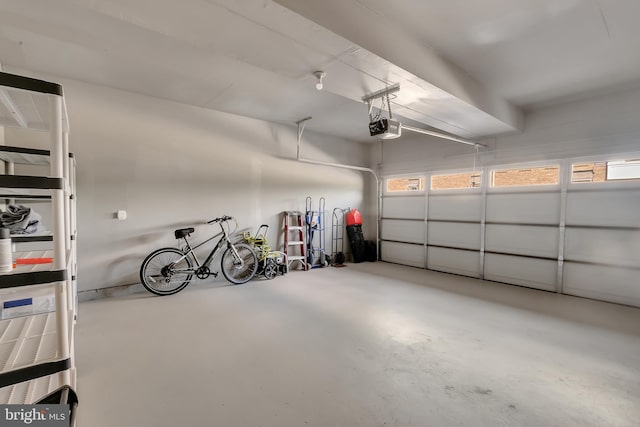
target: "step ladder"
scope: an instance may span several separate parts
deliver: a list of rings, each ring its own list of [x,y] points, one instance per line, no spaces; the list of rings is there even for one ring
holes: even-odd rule
[[[287,267],[288,271],[294,262],[299,262],[305,271],[309,270],[309,267],[306,261],[306,246],[305,237],[304,214],[297,211],[284,211],[284,225],[283,232],[284,252],[286,257]]]

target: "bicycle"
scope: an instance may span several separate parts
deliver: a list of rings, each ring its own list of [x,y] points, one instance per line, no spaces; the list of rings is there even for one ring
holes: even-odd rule
[[[162,296],[174,294],[185,288],[190,282],[194,275],[200,279],[206,279],[212,275],[217,278],[218,271],[211,271],[211,263],[225,246],[226,248],[221,257],[220,264],[221,270],[225,278],[233,284],[239,284],[246,283],[254,277],[258,268],[258,261],[256,253],[250,245],[243,243],[233,243],[228,236],[232,233],[229,226],[223,226],[234,219],[227,215],[207,222],[207,224],[219,224],[221,232],[195,246],[192,247],[187,238],[194,232],[195,228],[185,228],[174,230],[175,239],[184,239],[185,245],[182,249],[170,248],[161,248],[148,255],[143,262],[140,269],[140,278],[143,285],[151,293]],[[201,264],[194,251],[221,235],[222,236],[205,260]]]

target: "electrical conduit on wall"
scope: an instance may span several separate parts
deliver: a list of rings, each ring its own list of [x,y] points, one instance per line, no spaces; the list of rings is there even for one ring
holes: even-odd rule
[[[376,211],[376,256],[379,261],[380,258],[379,236],[381,203],[381,195],[380,180],[378,175],[373,169],[365,167],[320,161],[302,158],[300,155],[301,141],[306,121],[310,120],[312,117],[307,117],[295,123],[298,125],[297,142],[297,149],[296,160],[300,162],[325,166],[367,172],[371,173],[374,177],[376,181],[377,200]]]

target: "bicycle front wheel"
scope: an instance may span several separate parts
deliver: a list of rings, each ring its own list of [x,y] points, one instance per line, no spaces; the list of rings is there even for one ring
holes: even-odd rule
[[[253,278],[257,271],[258,265],[258,259],[252,247],[243,243],[233,245],[235,252],[231,246],[226,250],[222,256],[221,261],[221,269],[224,276],[229,282],[236,284],[246,283]]]
[[[155,251],[148,255],[141,265],[140,274],[140,278],[143,285],[148,291],[161,296],[174,294],[185,288],[189,283],[193,275],[192,263],[188,257],[184,257],[183,251],[173,248],[163,248]]]

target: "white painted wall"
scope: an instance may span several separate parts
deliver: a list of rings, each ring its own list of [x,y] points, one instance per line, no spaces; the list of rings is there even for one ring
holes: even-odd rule
[[[270,225],[269,239],[274,247],[280,239],[281,215],[282,210],[304,210],[306,195],[313,196],[315,210],[319,196],[325,196],[329,222],[331,210],[337,206],[361,207],[367,176],[359,172],[293,162],[296,154],[296,128],[170,102],[145,96],[48,76],[35,76],[61,82],[64,86],[71,126],[70,146],[77,159],[79,279],[79,291],[138,283],[138,269],[144,257],[153,249],[177,244],[172,234],[175,228],[191,226],[224,214],[236,216],[241,228],[256,229],[262,222]],[[310,159],[366,166],[369,150],[361,144],[305,132],[301,156]],[[6,130],[6,144],[38,148],[46,146],[46,141],[31,132],[11,128]],[[212,226],[200,225],[194,236],[197,242],[215,230]],[[119,209],[127,211],[128,219],[120,222],[113,217]],[[330,228],[326,244],[330,250]]]

